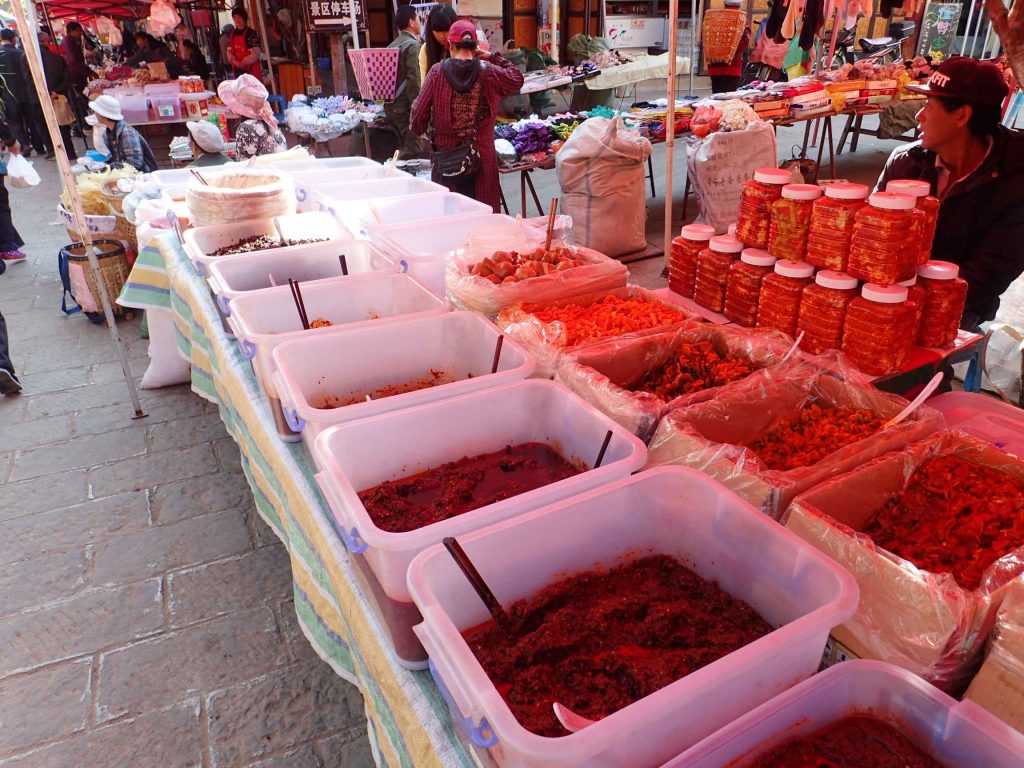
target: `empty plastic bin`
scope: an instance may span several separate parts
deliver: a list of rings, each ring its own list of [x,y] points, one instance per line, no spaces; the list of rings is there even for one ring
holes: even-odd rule
[[[455,312],[370,326],[322,337],[295,340],[279,346],[273,352],[276,368],[274,383],[288,424],[311,445],[325,427],[439,400],[527,378],[536,367],[519,344],[504,338],[496,374],[491,372],[500,330],[477,313]],[[400,386],[422,382],[424,389],[378,398],[372,397],[383,388]],[[339,400],[355,399],[352,405],[325,408],[327,397]],[[367,365],[353,365],[352,360],[365,361]]]
[[[520,725],[459,632],[487,622],[489,613],[444,547],[434,547],[413,560],[408,577],[410,593],[425,620],[414,629],[430,656],[431,670],[453,709],[453,720],[501,768],[544,768],[580,766],[591,768],[654,768],[817,670],[830,628],[853,614],[859,597],[855,580],[843,569],[704,474],[679,468],[661,468],[626,478],[458,539],[503,606],[528,598],[567,575],[615,565],[642,555],[665,553],[752,607],[773,628],[772,632],[575,733],[557,739],[536,735]]]
[[[382,199],[445,192],[446,188],[431,181],[403,174],[400,176],[322,185],[312,189],[309,197],[304,204],[307,209],[314,210],[328,211],[340,217],[372,215],[369,203]]]
[[[261,159],[263,162],[296,176],[302,172],[335,169],[349,169],[359,167],[371,167],[383,165],[369,158],[356,156],[324,158],[294,159],[278,159],[268,156]]]
[[[988,395],[965,392],[949,392],[927,400],[929,406],[942,413],[948,427],[953,427],[994,445],[1001,450],[1024,458],[1024,411]]]
[[[277,227],[274,219],[250,219],[231,224],[195,228],[184,232],[184,248],[199,275],[205,275],[207,265],[213,261],[219,259],[272,251],[282,257],[290,256],[301,247],[303,253],[316,252],[328,253],[336,257],[351,245],[352,236],[333,216],[323,213],[310,212],[276,217]],[[216,257],[210,254],[224,247],[248,238],[259,236],[278,238],[278,228],[285,239],[292,241],[302,241],[318,238],[327,238],[316,243],[299,242],[295,245]]]
[[[313,445],[313,458],[321,471],[317,477],[348,550],[365,562],[365,572],[387,623],[399,663],[411,668],[424,668],[426,656],[411,630],[419,620],[405,579],[409,563],[420,552],[449,536],[459,536],[626,476],[641,466],[646,455],[643,443],[560,385],[548,381],[528,380],[334,426],[323,431]],[[601,467],[413,531],[397,533],[382,530],[373,523],[358,496],[359,491],[469,456],[493,452],[518,443],[539,442],[556,447],[565,458],[591,468],[609,429],[613,434]]]
[[[148,97],[144,95],[119,95],[118,100],[125,121],[132,123],[136,123],[149,122],[151,119],[150,108],[150,101]]]
[[[177,121],[181,119],[181,101],[178,95],[171,96],[154,96],[150,98],[154,120]]]
[[[948,768],[1018,768],[1024,764],[1024,736],[970,701],[958,702],[908,671],[880,662],[858,660],[841,663],[792,688],[720,730],[667,764],[664,768],[744,768],[770,749],[793,739],[810,735],[851,714],[869,714],[893,723],[912,741]]]
[[[371,165],[357,165],[345,168],[312,168],[290,172],[295,181],[297,203],[301,210],[311,204],[315,210],[314,193],[325,188],[332,188],[337,185],[342,184],[387,178],[402,179],[411,179],[412,176],[397,168],[388,170],[389,166],[375,163]]]
[[[490,206],[460,194],[445,192],[443,193],[391,198],[374,201],[375,212],[357,211],[355,215],[347,214],[342,219],[344,224],[354,232],[373,239],[375,235],[382,227],[417,222],[420,226],[429,229],[435,225],[426,223],[445,219],[445,227],[451,219],[493,214]]]

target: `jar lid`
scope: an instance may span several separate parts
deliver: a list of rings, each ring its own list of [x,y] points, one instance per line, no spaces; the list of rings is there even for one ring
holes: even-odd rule
[[[727,234],[731,236],[735,236],[737,228],[737,223],[733,222],[728,226],[727,230]]]
[[[856,288],[858,283],[857,279],[843,272],[828,270],[821,270],[815,276],[815,282],[819,285],[823,287],[842,290],[847,290]]]
[[[756,266],[772,266],[777,262],[776,258],[763,249],[747,248],[742,251],[741,259],[744,263]]]
[[[908,296],[908,289],[899,285],[887,286],[871,283],[866,283],[862,288],[861,295],[866,299],[873,302],[882,303],[893,304],[905,302]]]
[[[904,281],[899,281],[898,285],[903,286],[908,288],[913,286],[917,284],[917,277],[916,275]]]
[[[687,240],[696,241],[709,241],[715,234],[715,227],[703,224],[690,224],[682,227],[680,233],[681,237]]]
[[[782,191],[782,197],[789,200],[806,201],[812,201],[817,199],[821,196],[823,192],[822,188],[817,185],[811,184],[787,184]]]
[[[929,261],[918,267],[918,276],[938,280],[951,280],[956,278],[959,273],[959,266],[950,262],[940,261]]]
[[[891,210],[910,210],[916,207],[916,201],[914,197],[890,192],[879,192],[871,195],[869,199],[870,205],[876,208]]]
[[[870,193],[870,189],[867,185],[854,183],[840,182],[828,185],[825,189],[824,195],[830,199],[845,200],[862,200],[867,198]]]
[[[931,190],[931,186],[928,182],[920,180],[893,180],[887,183],[885,191],[898,194],[907,195],[915,198],[920,197],[928,196]]]
[[[806,262],[799,262],[791,260],[780,260],[775,263],[775,272],[780,275],[795,278],[804,278],[811,277],[814,273],[814,267]]]
[[[770,184],[781,185],[789,184],[792,180],[792,176],[791,172],[784,169],[774,168],[760,168],[755,171],[754,180],[758,182]]]
[[[709,247],[713,250],[722,253],[740,253],[744,248],[744,244],[734,237],[726,235],[721,235],[710,238]]]

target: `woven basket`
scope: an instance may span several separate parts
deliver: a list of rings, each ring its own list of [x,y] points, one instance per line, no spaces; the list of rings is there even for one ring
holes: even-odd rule
[[[104,183],[101,188],[103,194],[107,201],[111,206],[115,214],[123,217],[123,200],[129,194],[121,191],[117,188],[117,180],[111,180]]]
[[[705,65],[719,65],[732,64],[746,28],[745,15],[737,9],[728,8],[706,10],[703,21],[703,41]]]
[[[348,51],[352,64],[361,98],[371,100],[390,100],[394,98],[397,90],[397,78],[400,50],[396,48],[368,48]]]
[[[124,246],[118,240],[98,239],[93,241],[100,272],[115,314],[124,315],[127,309],[115,303],[128,278],[130,270]],[[90,267],[84,244],[76,241],[63,249],[67,255],[69,262],[80,265],[84,272],[87,285],[98,306],[101,306],[99,286],[94,272]]]

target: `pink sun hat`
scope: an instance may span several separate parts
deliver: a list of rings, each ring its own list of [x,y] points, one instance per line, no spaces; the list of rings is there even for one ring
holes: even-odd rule
[[[265,86],[255,76],[248,74],[243,74],[237,78],[222,82],[218,88],[218,95],[226,107],[237,114],[249,118],[264,121],[276,127],[277,121],[267,100],[269,95]]]

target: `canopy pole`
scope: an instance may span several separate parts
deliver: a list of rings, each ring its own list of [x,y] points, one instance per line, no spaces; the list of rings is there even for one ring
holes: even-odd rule
[[[125,379],[134,411],[133,418],[145,417],[131,370],[119,334],[111,303],[95,252],[92,236],[87,225],[82,201],[76,186],[66,148],[63,144],[55,113],[43,71],[37,36],[31,31],[37,24],[33,8],[33,24],[29,25],[21,0],[15,0],[11,4],[37,95],[46,120],[48,131],[70,200],[78,229],[81,235],[90,267],[96,280],[105,316]]]
[[[675,122],[678,28],[678,0],[669,0],[669,26],[668,45],[669,49],[666,123],[666,179],[664,187],[665,202],[664,241],[664,255],[667,265],[671,250],[672,235],[673,183],[675,132]],[[692,59],[691,57],[690,74],[692,92]]]
[[[271,94],[277,94],[277,87],[273,64],[269,49],[269,45],[262,0],[254,0],[254,4],[256,8],[262,50],[267,59],[269,76],[271,84]]]

